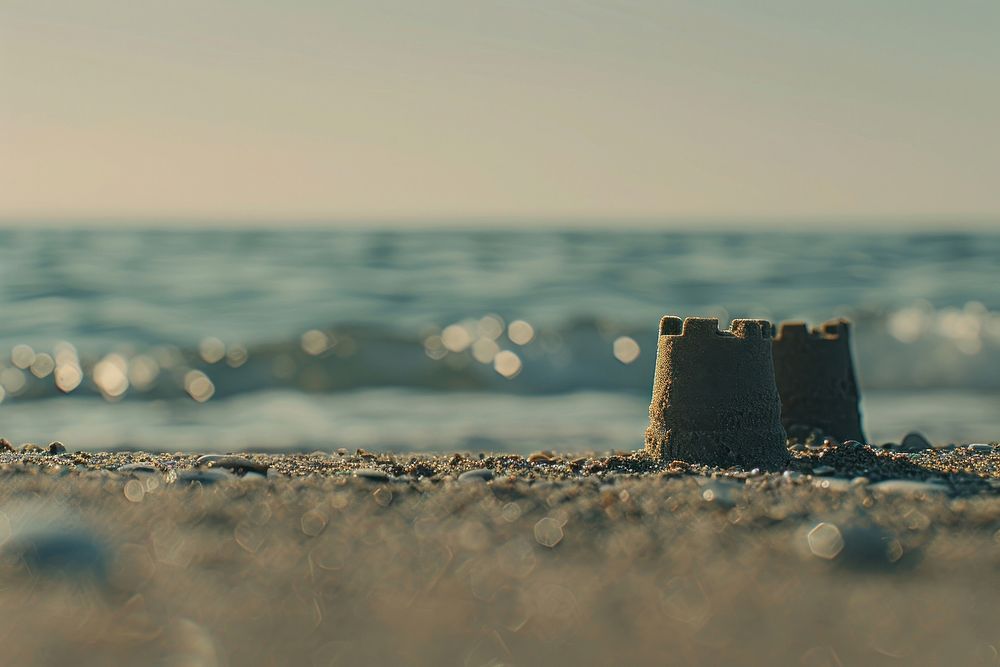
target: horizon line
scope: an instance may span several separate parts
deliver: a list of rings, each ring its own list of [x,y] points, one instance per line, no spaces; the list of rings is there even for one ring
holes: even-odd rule
[[[603,215],[531,215],[353,216],[282,216],[152,215],[116,215],[101,216],[0,215],[0,229],[21,229],[34,226],[50,229],[86,229],[131,228],[137,229],[198,228],[226,230],[239,229],[324,229],[362,230],[369,228],[408,231],[431,230],[482,231],[484,225],[506,226],[512,229],[575,230],[625,229],[639,231],[667,230],[688,231],[708,228],[712,231],[788,231],[791,227],[800,232],[837,230],[823,227],[834,227],[850,231],[939,231],[1000,231],[1000,216],[943,214],[931,215],[750,215],[746,216],[716,215],[669,216]]]

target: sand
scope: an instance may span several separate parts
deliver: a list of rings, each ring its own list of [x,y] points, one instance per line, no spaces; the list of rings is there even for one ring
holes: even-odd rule
[[[297,665],[532,665],[539,664],[1000,665],[1000,448],[928,450],[910,454],[846,445],[792,450],[789,471],[768,473],[657,462],[641,455],[389,455],[365,453],[253,454],[201,460],[194,454],[0,452],[0,664]]]

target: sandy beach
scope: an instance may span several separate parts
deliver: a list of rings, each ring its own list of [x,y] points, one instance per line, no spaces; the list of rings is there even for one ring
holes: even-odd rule
[[[0,0],[0,667],[563,667],[1000,667],[1000,85],[1000,1],[870,3],[581,1],[306,2]]]
[[[984,444],[904,453],[851,444],[794,449],[788,471],[767,473],[654,462],[642,455],[396,455],[355,452],[219,455],[21,451],[0,453],[1,640],[6,664],[323,665],[392,664],[504,665],[585,664],[997,665],[1000,642],[996,581],[1000,560],[1000,448]]]

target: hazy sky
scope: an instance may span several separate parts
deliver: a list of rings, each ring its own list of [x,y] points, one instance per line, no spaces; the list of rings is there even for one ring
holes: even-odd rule
[[[1000,220],[1000,5],[997,0],[671,1],[663,0],[0,0],[0,218],[437,219],[528,217],[779,218],[951,216]]]

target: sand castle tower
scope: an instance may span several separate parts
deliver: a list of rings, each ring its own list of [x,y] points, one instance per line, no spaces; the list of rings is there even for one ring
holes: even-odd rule
[[[860,395],[855,375],[849,341],[849,323],[845,320],[833,320],[811,331],[801,322],[787,322],[782,324],[773,342],[774,373],[782,404],[781,421],[786,428],[794,424],[816,428],[843,441],[850,440],[865,441],[859,408]]]
[[[775,383],[772,356],[772,326],[767,320],[733,319],[730,331],[720,331],[716,318],[686,318],[666,316],[661,319],[649,425],[645,439],[647,452],[661,459],[676,459],[724,467],[736,466],[771,469],[782,467],[789,458],[785,433],[780,420],[781,405]]]

